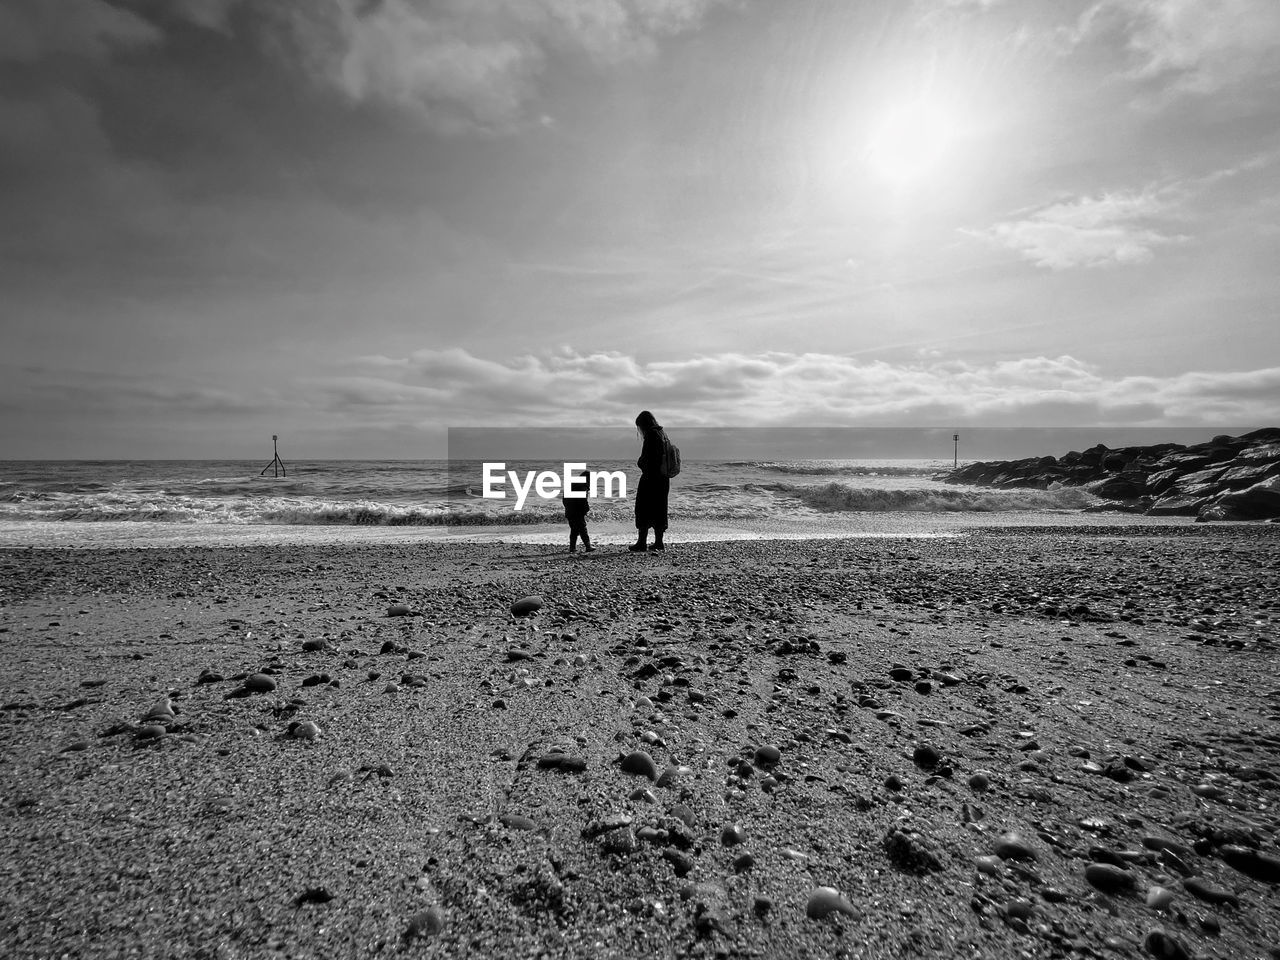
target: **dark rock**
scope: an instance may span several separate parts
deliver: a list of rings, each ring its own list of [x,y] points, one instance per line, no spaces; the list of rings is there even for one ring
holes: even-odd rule
[[[658,777],[657,765],[651,755],[641,750],[632,752],[621,758],[620,765],[623,772],[646,777],[652,781],[656,781]]]
[[[541,596],[535,595],[530,595],[514,602],[509,609],[512,615],[519,617],[526,616],[534,613],[541,609],[543,605],[543,600]]]
[[[262,673],[255,673],[246,678],[243,683],[244,689],[252,692],[261,693],[274,691],[277,686],[276,681],[271,677]]]
[[[1038,853],[1021,837],[1015,832],[998,837],[992,847],[994,854],[1004,860],[1033,861],[1038,859]]]
[[[1202,877],[1192,877],[1184,880],[1183,885],[1186,890],[1198,899],[1211,904],[1220,905],[1225,904],[1238,907],[1238,899],[1234,894]]]
[[[1135,883],[1135,877],[1125,869],[1106,863],[1092,863],[1085,870],[1085,878],[1088,883],[1097,889],[1109,894],[1126,893],[1134,889]]]
[[[1219,856],[1232,868],[1258,881],[1274,884],[1280,883],[1280,857],[1234,844],[1228,844],[1219,849]]]
[[[912,873],[921,874],[941,870],[943,866],[935,851],[933,842],[921,833],[901,825],[894,825],[888,831],[883,841],[883,846],[890,861],[902,869]]]
[[[1144,941],[1144,946],[1147,952],[1159,960],[1193,960],[1193,955],[1176,939],[1162,931],[1150,931]]]

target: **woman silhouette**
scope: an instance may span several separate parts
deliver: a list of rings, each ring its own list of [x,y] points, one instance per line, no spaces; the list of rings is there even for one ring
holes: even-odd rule
[[[670,481],[663,471],[664,454],[667,440],[664,430],[652,413],[646,410],[637,415],[635,423],[643,442],[642,452],[637,462],[642,474],[636,490],[635,517],[638,534],[637,542],[628,548],[631,552],[642,552],[648,549],[659,551],[664,549],[663,537],[667,527]],[[646,545],[648,529],[654,530],[654,543],[650,546]]]

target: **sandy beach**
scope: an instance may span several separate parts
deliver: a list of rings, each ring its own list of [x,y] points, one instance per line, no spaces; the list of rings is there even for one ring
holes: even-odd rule
[[[1279,683],[1276,677],[1280,527],[1183,525],[969,528],[952,537],[677,543],[666,554],[633,556],[615,547],[571,557],[549,543],[342,543],[0,551],[0,863],[0,954],[9,957],[978,957],[1280,957]],[[540,610],[515,617],[512,603],[540,596]]]

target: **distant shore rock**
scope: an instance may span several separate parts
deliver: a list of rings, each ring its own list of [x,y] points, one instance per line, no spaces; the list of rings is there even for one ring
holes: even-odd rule
[[[1100,444],[1083,451],[1072,451],[1061,457],[1046,456],[1012,461],[974,462],[943,475],[943,481],[991,487],[1047,489],[1064,486],[1079,486],[1100,499],[1086,511],[1115,511],[1151,515],[1193,516],[1200,521],[1229,520],[1272,520],[1280,518],[1280,427],[1260,429],[1237,437],[1219,436],[1197,445],[1163,444],[1110,449]]]

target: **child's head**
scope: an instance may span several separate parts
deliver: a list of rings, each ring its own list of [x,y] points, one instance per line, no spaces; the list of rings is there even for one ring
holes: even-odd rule
[[[574,473],[570,474],[564,493],[566,494],[571,491],[586,496],[589,490],[588,474],[584,473]]]

